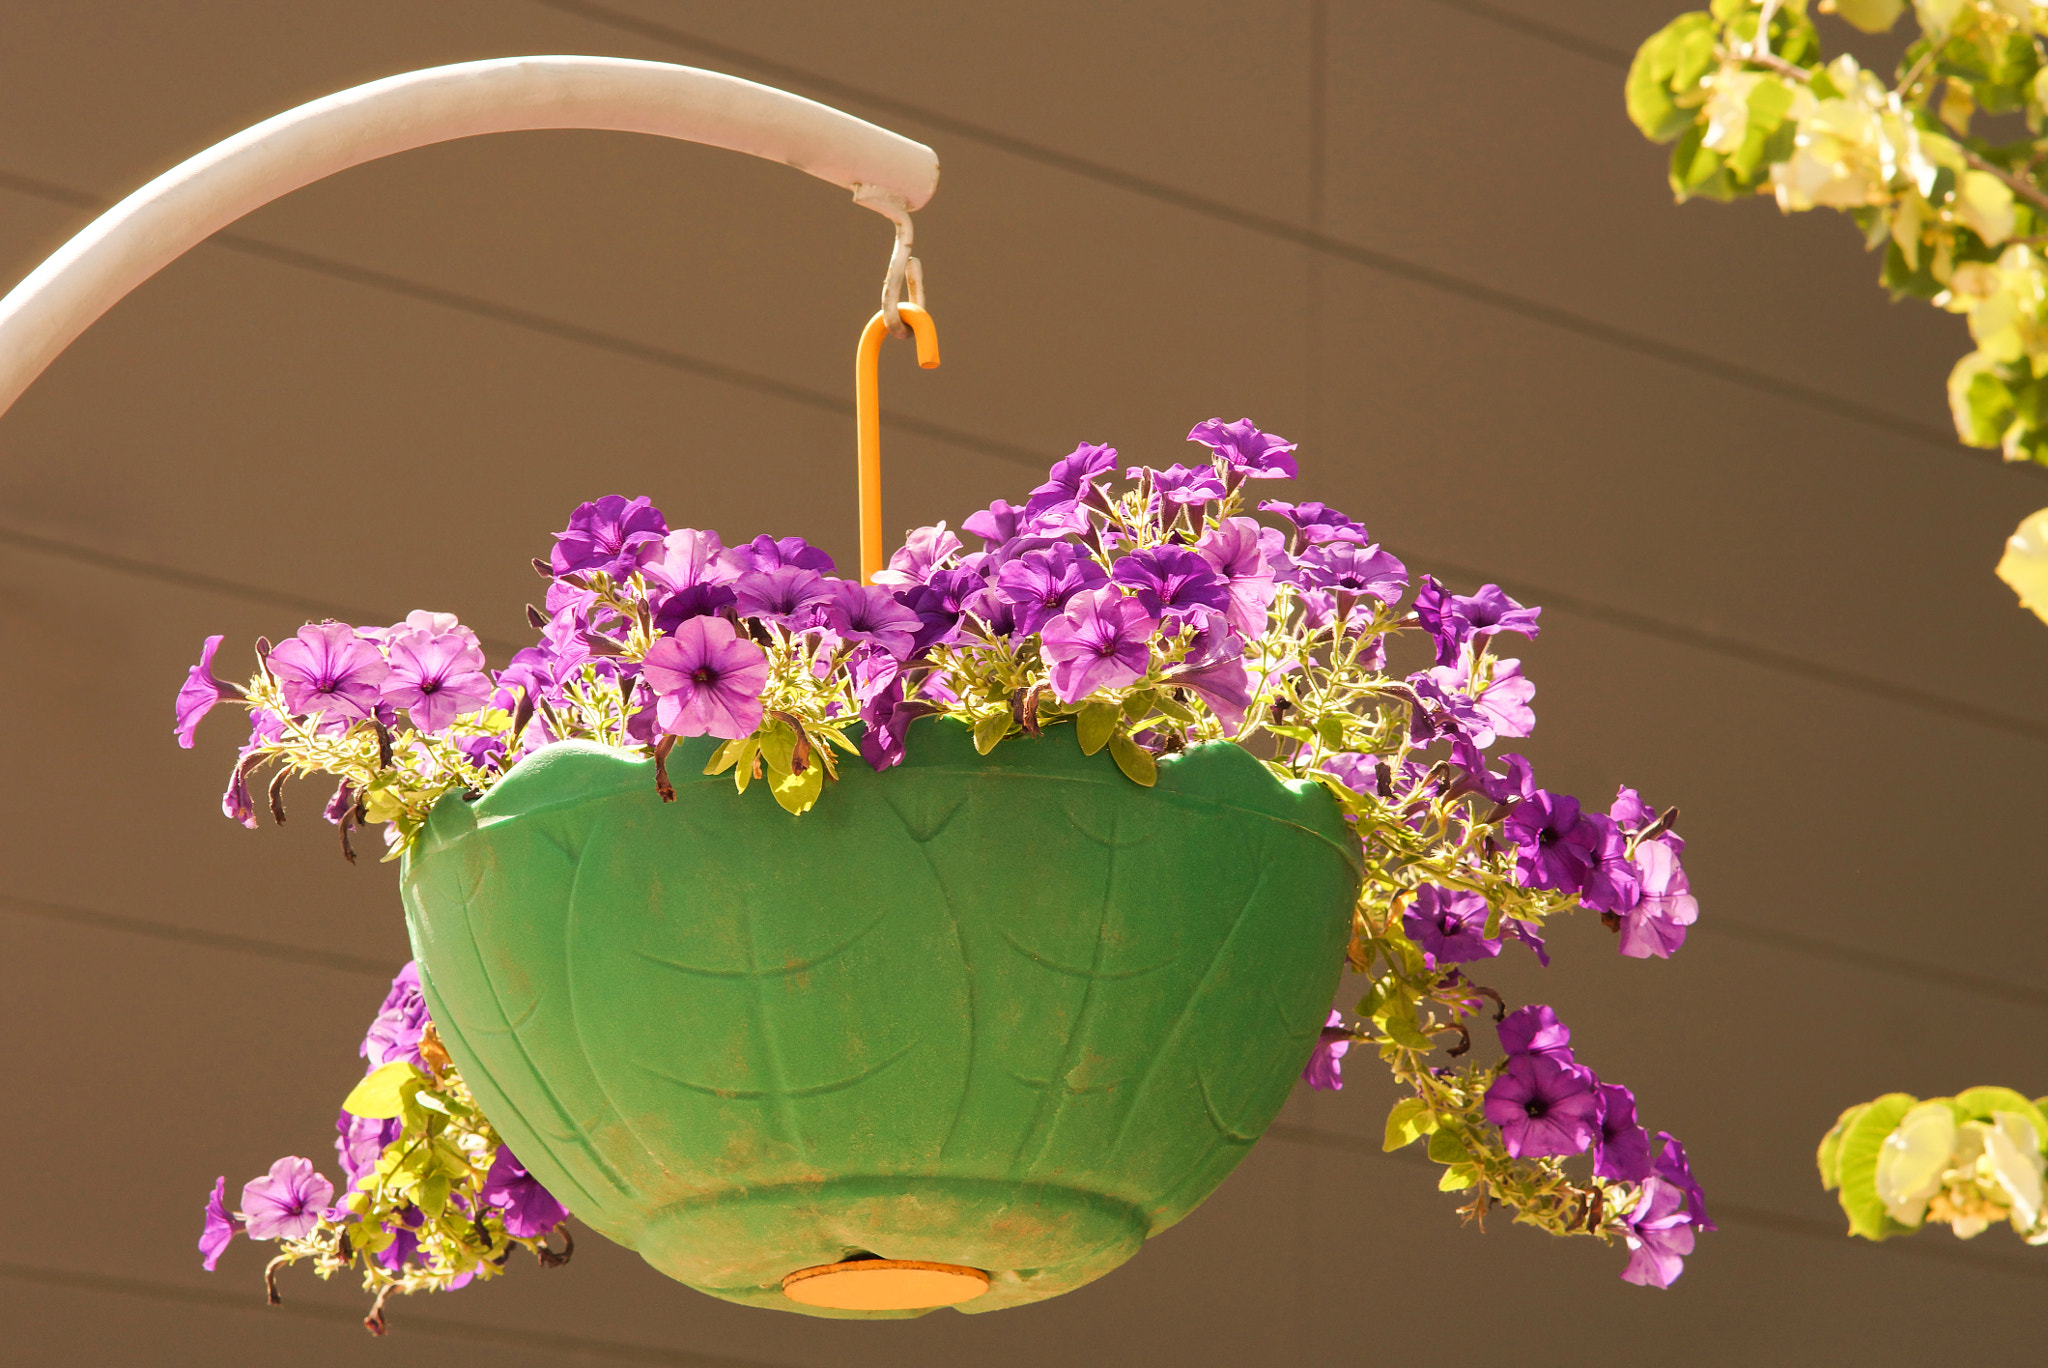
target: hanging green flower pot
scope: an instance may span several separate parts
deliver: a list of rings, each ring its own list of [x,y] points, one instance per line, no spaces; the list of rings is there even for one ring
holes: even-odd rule
[[[577,1217],[692,1287],[735,1301],[836,1315],[904,1315],[916,1312],[815,1310],[784,1294],[785,1276],[860,1255],[985,1270],[990,1287],[961,1309],[989,1310],[1051,1297],[1103,1275],[1206,1198],[1271,1122],[1308,1057],[1341,968],[1359,876],[1357,843],[1323,787],[1279,780],[1239,746],[1209,743],[1162,761],[1155,788],[1131,784],[1105,754],[1083,756],[1070,727],[977,754],[964,726],[939,720],[917,726],[904,764],[879,773],[849,764],[826,801],[798,819],[759,791],[736,797],[728,779],[692,778],[714,746],[701,738],[671,756],[677,801],[660,801],[646,760],[587,743],[559,743],[526,759],[479,801],[443,800],[405,862],[404,895],[426,995],[449,1051],[505,1140]]]

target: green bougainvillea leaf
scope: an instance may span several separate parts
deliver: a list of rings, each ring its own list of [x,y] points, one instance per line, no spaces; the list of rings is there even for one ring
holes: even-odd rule
[[[1889,1217],[1875,1190],[1876,1163],[1884,1140],[1920,1100],[1905,1093],[1891,1093],[1870,1102],[1843,1131],[1838,1150],[1839,1201],[1849,1220],[1849,1233],[1873,1240],[1882,1240],[1912,1229]]]

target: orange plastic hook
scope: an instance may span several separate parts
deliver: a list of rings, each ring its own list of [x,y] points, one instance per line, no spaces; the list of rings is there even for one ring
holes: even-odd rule
[[[884,312],[877,312],[865,327],[858,346],[856,361],[856,388],[861,582],[870,584],[885,565],[880,472],[879,352],[888,327]],[[918,364],[925,369],[936,368],[940,363],[935,324],[924,307],[902,302],[897,311],[915,336]]]

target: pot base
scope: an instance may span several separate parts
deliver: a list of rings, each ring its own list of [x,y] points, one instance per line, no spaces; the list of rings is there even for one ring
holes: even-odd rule
[[[783,1294],[804,1306],[854,1311],[927,1310],[964,1303],[988,1292],[989,1276],[980,1270],[957,1265],[919,1261],[867,1259],[801,1269],[787,1275],[782,1282]]]

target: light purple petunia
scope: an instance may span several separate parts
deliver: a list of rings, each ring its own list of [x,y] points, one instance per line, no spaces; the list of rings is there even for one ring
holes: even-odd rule
[[[1697,920],[1699,909],[1673,847],[1661,840],[1653,839],[1638,843],[1634,864],[1640,883],[1641,899],[1622,914],[1619,953],[1634,958],[1667,958],[1685,942],[1688,927]]]
[[[870,642],[899,659],[907,657],[923,624],[917,613],[897,600],[888,588],[880,585],[863,585],[848,581],[835,580],[829,583],[832,597],[825,609],[825,621],[832,632],[848,642]]]
[[[317,1172],[311,1160],[297,1157],[278,1158],[266,1177],[253,1180],[243,1188],[240,1212],[250,1238],[260,1240],[301,1238],[313,1230],[334,1195],[333,1183]]]
[[[1252,701],[1249,676],[1243,662],[1243,641],[1226,630],[1196,636],[1184,660],[1164,673],[1162,683],[1195,693],[1230,733],[1242,729]]]
[[[1555,1056],[1567,1063],[1573,1062],[1573,1053],[1570,1047],[1571,1031],[1547,1005],[1531,1004],[1508,1013],[1496,1026],[1497,1035],[1504,1050],[1511,1055],[1526,1054],[1546,1054]]]
[[[736,611],[741,615],[786,623],[805,615],[808,610],[821,607],[832,600],[832,591],[824,576],[815,570],[792,563],[764,570],[750,570],[740,575],[733,585]]]
[[[1040,550],[1030,551],[1004,563],[996,572],[993,592],[1013,607],[1013,631],[1026,634],[1035,633],[1063,611],[1074,594],[1102,584],[1109,578],[1102,566],[1069,543],[1059,542]]]
[[[1632,1253],[1621,1279],[1637,1285],[1667,1288],[1683,1273],[1684,1258],[1694,1252],[1695,1233],[1684,1190],[1668,1181],[1653,1177],[1644,1183],[1637,1200],[1626,1217],[1625,1240]]]
[[[1515,1158],[1574,1155],[1589,1149],[1598,1133],[1598,1101],[1592,1072],[1547,1053],[1510,1055],[1506,1070],[1493,1081],[1484,1097],[1483,1111],[1487,1120],[1500,1128],[1507,1152]]]
[[[1352,1032],[1342,1024],[1342,1012],[1334,1009],[1319,1034],[1318,1041],[1303,1072],[1303,1078],[1313,1088],[1335,1091],[1342,1090],[1341,1061],[1351,1045]]]
[[[1399,600],[1408,584],[1406,568],[1398,559],[1377,545],[1365,546],[1350,541],[1330,541],[1305,548],[1296,559],[1295,571],[1297,583],[1310,590],[1324,590],[1375,599],[1390,606]]]
[[[389,637],[386,644],[390,670],[382,685],[382,701],[393,707],[406,708],[415,727],[431,733],[446,729],[457,717],[480,710],[488,701],[495,687],[484,673],[485,656],[473,633],[464,627],[451,631],[404,630]]]
[[[420,1043],[430,1022],[416,961],[408,961],[394,978],[378,1013],[359,1048],[359,1055],[366,1060],[366,1074],[397,1060],[421,1066]]]
[[[1104,586],[1074,594],[1061,615],[1047,623],[1040,634],[1041,652],[1051,665],[1050,682],[1059,701],[1071,703],[1097,690],[1128,686],[1144,675],[1149,663],[1148,643],[1160,625],[1138,600],[1124,596],[1115,587]]]
[[[630,500],[618,495],[609,495],[582,505],[571,515],[568,528],[557,536],[549,557],[554,575],[599,571],[620,579],[637,567],[642,553],[661,541],[668,531],[664,517],[645,496]]]
[[[1425,677],[1435,688],[1428,696],[1442,705],[1457,729],[1483,750],[1499,737],[1525,738],[1532,733],[1536,720],[1531,704],[1536,685],[1521,674],[1518,659],[1495,660],[1484,687],[1478,687],[1468,659],[1461,659],[1453,665],[1432,667],[1424,676],[1410,679],[1413,684]]]
[[[516,1238],[532,1238],[544,1236],[568,1216],[567,1210],[517,1159],[509,1147],[500,1143],[479,1194],[485,1205],[503,1210],[506,1232]]]
[[[182,748],[191,749],[194,744],[194,733],[198,724],[217,702],[233,693],[239,695],[241,691],[235,686],[218,679],[212,673],[212,661],[224,638],[218,634],[205,638],[199,663],[189,669],[187,678],[177,695],[175,709],[175,733]]]
[[[1420,886],[1403,914],[1402,925],[1408,939],[1424,952],[1425,961],[1431,969],[1499,956],[1503,941],[1483,935],[1489,912],[1484,896],[1476,892],[1447,889],[1429,883]]]
[[[375,642],[363,638],[346,623],[309,624],[273,649],[265,661],[270,673],[278,679],[286,706],[294,713],[347,721],[374,717],[390,667]]]
[[[1653,1169],[1650,1136],[1637,1120],[1636,1102],[1630,1090],[1620,1085],[1601,1083],[1597,1089],[1600,1106],[1600,1132],[1594,1147],[1596,1176],[1622,1181],[1640,1181],[1651,1176]]]
[[[948,567],[955,555],[963,550],[963,545],[941,520],[937,525],[915,529],[908,534],[904,545],[892,554],[888,567],[874,575],[873,583],[897,590],[928,582],[934,572]]]
[[[203,1231],[197,1246],[203,1257],[203,1266],[206,1271],[215,1271],[218,1261],[235,1234],[243,1230],[243,1223],[229,1214],[224,1207],[225,1176],[218,1178],[205,1207]]]
[[[1269,608],[1278,592],[1278,582],[1265,535],[1268,531],[1249,518],[1232,517],[1209,529],[1193,547],[1224,581],[1228,599],[1223,613],[1232,628],[1247,639],[1264,635]]]
[[[1203,610],[1222,614],[1231,603],[1228,586],[1206,558],[1192,550],[1181,546],[1163,545],[1131,552],[1116,561],[1112,580],[1131,589],[1150,616],[1168,620],[1182,619]]]
[[[769,675],[769,660],[759,646],[738,636],[731,624],[718,617],[694,617],[679,624],[674,634],[657,640],[646,653],[642,672],[656,696],[656,721],[663,731],[680,736],[709,735],[723,739],[736,739],[753,734],[764,716],[760,697]]]
[[[1225,424],[1218,418],[1196,424],[1186,440],[1209,447],[1233,475],[1240,479],[1295,478],[1299,473],[1292,455],[1297,446],[1273,434],[1262,432],[1248,418]]]

